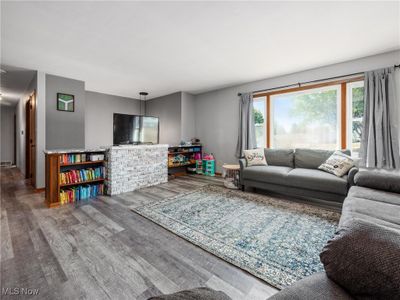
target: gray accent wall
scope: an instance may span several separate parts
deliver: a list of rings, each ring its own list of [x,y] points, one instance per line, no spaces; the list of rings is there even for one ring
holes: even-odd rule
[[[217,170],[220,172],[224,163],[237,163],[237,159],[235,156],[235,151],[237,143],[239,112],[239,97],[236,95],[240,92],[248,92],[265,89],[301,82],[348,74],[376,69],[391,66],[400,63],[400,50],[386,53],[345,62],[278,77],[253,82],[213,91],[197,95],[195,101],[195,118],[196,134],[201,140],[207,152],[211,152],[216,156],[217,166]],[[399,70],[396,71],[397,81],[397,94],[399,95],[400,88],[399,81]]]
[[[151,116],[159,117],[160,126],[159,139],[159,143],[161,144],[178,145],[181,140],[181,92],[171,94],[161,97],[154,98],[146,101],[146,115]]]
[[[85,127],[85,148],[95,148],[103,146],[109,146],[113,144],[113,113],[136,114],[140,114],[140,100],[116,96],[94,92],[86,91]],[[144,103],[142,103],[142,110],[144,107]]]
[[[10,162],[13,164],[15,163],[14,158],[14,147],[15,149],[14,143],[15,139],[14,124],[14,119],[16,107],[12,106],[0,105],[1,121],[1,162]]]
[[[189,141],[193,138],[194,138],[196,134],[195,129],[195,96],[190,94],[186,92],[182,92],[181,95],[181,139],[185,141]]]
[[[58,149],[85,148],[85,83],[82,81],[46,74],[46,79],[46,135],[46,149]],[[73,94],[75,98],[75,111],[73,112],[57,111],[57,93]]]

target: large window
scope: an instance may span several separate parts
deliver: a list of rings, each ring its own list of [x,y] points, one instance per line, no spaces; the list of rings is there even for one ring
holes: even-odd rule
[[[266,97],[259,97],[254,99],[254,117],[255,127],[257,146],[259,148],[264,148],[266,144],[266,126],[267,122],[266,121]]]
[[[279,91],[275,91],[255,96],[254,101],[254,114],[257,144],[258,147],[285,148],[338,149],[349,148],[357,155],[361,136],[361,122],[363,114],[363,81],[353,81],[351,82],[342,82],[328,83]]]
[[[340,130],[340,119],[337,118],[340,114],[340,86],[328,87],[284,94],[273,95],[270,99],[271,103],[271,116],[272,120],[271,141],[271,147],[276,148],[303,148],[326,149],[334,149],[338,148],[339,138],[338,133]]]

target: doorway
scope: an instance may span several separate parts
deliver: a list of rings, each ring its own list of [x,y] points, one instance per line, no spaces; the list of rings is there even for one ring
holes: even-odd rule
[[[26,179],[30,179],[31,183],[35,188],[36,184],[36,92],[34,91],[30,96],[26,104],[26,128],[25,135],[26,139],[25,143],[26,147],[26,164],[25,173]]]

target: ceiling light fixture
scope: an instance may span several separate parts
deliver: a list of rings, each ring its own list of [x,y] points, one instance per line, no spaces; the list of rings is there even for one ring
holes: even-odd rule
[[[140,115],[144,115],[146,111],[146,98],[148,95],[148,93],[146,92],[141,92],[139,93],[140,105]],[[142,114],[142,101],[144,101],[144,111]]]

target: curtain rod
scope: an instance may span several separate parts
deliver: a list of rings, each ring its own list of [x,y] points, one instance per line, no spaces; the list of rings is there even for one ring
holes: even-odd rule
[[[301,85],[313,83],[330,80],[346,77],[347,77],[364,74],[364,72],[356,72],[358,73],[353,73],[344,75],[331,77],[322,79],[308,81],[304,82],[300,82],[292,84],[281,86],[276,87],[272,88],[253,91],[253,93],[257,93],[269,91],[278,89],[282,89],[290,87],[298,86],[300,87]],[[398,65],[394,65],[394,68],[400,68],[400,64]],[[241,96],[242,94],[243,93],[238,93],[238,96]]]

